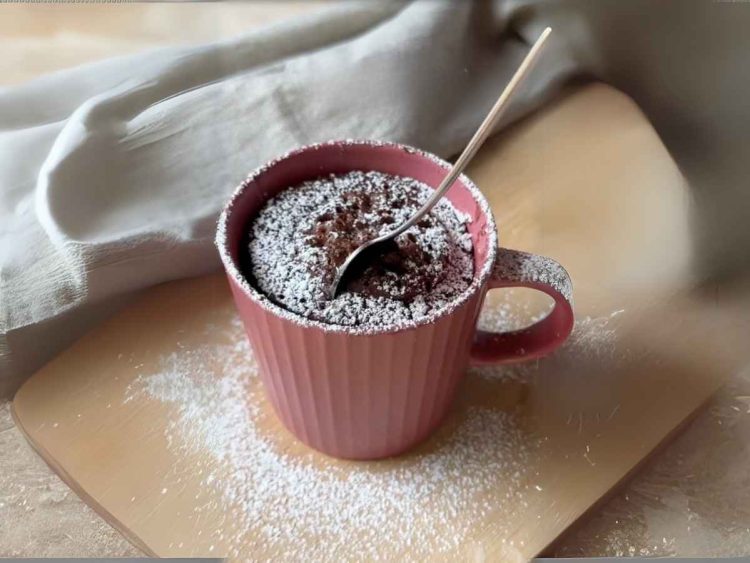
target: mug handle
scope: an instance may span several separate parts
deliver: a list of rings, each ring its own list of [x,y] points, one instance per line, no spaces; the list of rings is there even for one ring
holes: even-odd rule
[[[488,289],[511,287],[525,287],[542,291],[554,299],[554,307],[546,317],[526,328],[514,331],[499,333],[478,330],[471,351],[471,363],[476,365],[508,363],[522,361],[541,357],[551,352],[562,344],[571,333],[574,323],[574,317],[572,305],[572,284],[569,274],[559,263],[549,258],[515,250],[499,248],[489,283]]]

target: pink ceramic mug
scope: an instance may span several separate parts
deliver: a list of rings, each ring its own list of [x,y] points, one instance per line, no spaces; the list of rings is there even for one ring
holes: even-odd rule
[[[432,155],[404,145],[364,141],[340,141],[302,147],[257,169],[238,188],[220,217],[217,243],[239,314],[243,321],[270,401],[286,427],[305,444],[332,456],[354,459],[373,459],[399,454],[427,437],[442,422],[468,364],[514,362],[540,357],[558,347],[572,331],[571,280],[563,267],[551,259],[497,247],[497,229],[487,201],[467,176],[462,176],[446,195],[456,208],[472,217],[468,227],[473,241],[475,272],[472,284],[434,320],[372,330],[313,322],[274,304],[248,283],[242,272],[245,236],[251,219],[269,198],[286,188],[323,175],[359,170],[371,170],[411,177],[435,187],[444,176],[450,164]],[[549,315],[527,329],[499,334],[477,331],[476,323],[487,289],[511,286],[531,287],[551,295],[556,303]]]

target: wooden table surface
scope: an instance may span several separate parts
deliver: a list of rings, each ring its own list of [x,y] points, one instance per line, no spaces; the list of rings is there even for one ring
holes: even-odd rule
[[[736,488],[741,481],[738,471],[748,463],[750,381],[738,376],[694,423],[691,428],[587,521],[554,548],[555,553],[566,555],[668,554],[687,555],[728,555],[745,553],[750,537],[747,488]],[[6,84],[18,83],[44,72],[81,62],[175,42],[190,42],[226,36],[288,14],[318,8],[320,4],[300,2],[279,4],[215,5],[0,6],[0,46],[5,54],[0,62],[0,80]],[[136,553],[81,503],[74,498],[24,446],[16,430],[9,426],[6,406],[0,412],[0,491],[0,555],[58,555],[87,556],[124,555]],[[504,229],[532,246],[546,235],[529,228],[534,220],[524,213],[531,208],[511,196],[505,204],[514,208],[515,217],[510,217]],[[654,268],[664,259],[670,266],[665,272],[679,270],[680,250],[655,260]],[[604,241],[587,239],[579,241],[582,247],[601,245]],[[51,543],[45,533],[52,529],[59,541]],[[524,165],[516,166],[516,174],[524,175]],[[493,162],[484,162],[485,170],[492,170]],[[490,160],[493,147],[489,146],[485,153]],[[506,154],[513,154],[513,147],[505,147]],[[604,161],[593,165],[606,166]]]

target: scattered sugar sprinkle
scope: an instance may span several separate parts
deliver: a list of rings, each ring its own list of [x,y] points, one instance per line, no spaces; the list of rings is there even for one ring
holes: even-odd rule
[[[555,352],[556,356],[579,360],[603,360],[625,352],[618,350],[616,319],[625,311],[621,309],[604,316],[594,317],[587,316],[576,319],[574,328],[568,340]],[[527,301],[517,299],[515,289],[504,290],[502,300],[483,309],[478,324],[481,329],[494,332],[502,332],[521,329],[542,319],[549,311],[539,313],[532,309]],[[474,367],[470,368],[471,373],[490,379],[523,380],[527,379],[539,370],[539,361],[516,364]],[[576,415],[569,413],[566,424],[570,425],[576,416],[580,434],[582,430],[583,416],[580,412]],[[620,408],[618,404],[609,414],[608,419],[612,419]]]
[[[201,519],[200,511],[216,508],[210,503],[221,502],[218,512],[226,515],[223,529],[210,533],[214,543],[224,534],[228,539],[228,557],[247,557],[246,549],[273,555],[274,560],[297,560],[303,557],[324,560],[391,559],[406,550],[415,557],[423,558],[463,546],[495,510],[511,514],[529,505],[526,497],[533,474],[532,455],[540,441],[521,427],[513,413],[484,407],[469,407],[454,428],[446,428],[434,449],[384,462],[341,463],[307,450],[300,454],[287,453],[261,422],[271,414],[264,401],[255,368],[248,363],[249,351],[239,320],[235,319],[221,344],[166,356],[155,374],[143,374],[129,387],[126,402],[145,395],[173,406],[177,413],[166,429],[168,448],[184,455],[207,454],[210,461],[195,471],[202,474],[205,503],[192,517]]]
[[[495,509],[509,513],[528,507],[527,492],[543,488],[533,483],[533,456],[541,440],[522,429],[513,413],[482,407],[471,407],[463,413],[459,425],[442,436],[436,449],[384,463],[338,463],[310,451],[299,454],[287,453],[262,422],[271,414],[265,402],[239,319],[234,318],[220,345],[189,350],[180,350],[163,358],[155,373],[141,375],[129,388],[126,401],[145,395],[171,405],[177,413],[166,429],[168,448],[185,455],[206,454],[209,461],[194,469],[201,478],[203,503],[190,517],[199,522],[205,510],[226,515],[220,529],[207,533],[214,542],[219,541],[230,557],[247,557],[247,549],[272,555],[276,560],[319,559],[392,559],[407,551],[418,559],[448,552],[470,541],[473,534]],[[566,347],[569,353],[600,357],[616,354],[616,327],[610,323],[622,310],[603,317],[580,319]],[[509,296],[508,302],[485,308],[480,324],[489,330],[507,330],[537,319]],[[532,363],[471,371],[482,378],[532,376],[539,364]],[[611,419],[619,409],[619,404],[601,417]],[[593,466],[588,445],[584,457]],[[218,329],[213,324],[205,328],[208,333]],[[576,423],[580,427],[582,419],[578,412]],[[571,413],[566,424],[574,423]]]

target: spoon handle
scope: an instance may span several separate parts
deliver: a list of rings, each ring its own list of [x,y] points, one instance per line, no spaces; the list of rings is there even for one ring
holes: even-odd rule
[[[497,100],[449,172],[431,196],[415,214],[395,231],[387,234],[389,238],[399,235],[414,225],[432,209],[454,183],[482,145],[507,107],[507,103],[517,88],[527,76],[551,32],[551,28],[547,27],[541,34],[530,50]]]

